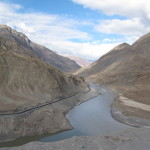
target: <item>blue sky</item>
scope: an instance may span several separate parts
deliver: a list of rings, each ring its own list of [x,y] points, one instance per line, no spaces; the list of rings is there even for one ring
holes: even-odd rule
[[[43,45],[44,45],[60,54],[76,55],[84,58],[93,61],[97,59],[117,45],[124,42],[127,42],[131,44],[141,36],[146,33],[150,31],[150,6],[148,0],[104,0],[106,1],[100,0],[42,0],[0,0],[0,24],[5,24],[17,30],[26,34],[31,40]]]

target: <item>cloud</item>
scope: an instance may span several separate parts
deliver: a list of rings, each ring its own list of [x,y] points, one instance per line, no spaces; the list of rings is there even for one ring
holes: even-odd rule
[[[76,3],[81,4],[85,7],[88,8],[101,11],[105,14],[110,15],[120,14],[120,15],[128,17],[143,17],[143,15],[147,16],[149,18],[150,7],[149,7],[150,2],[147,0],[104,0],[106,1],[102,0],[71,0]]]
[[[141,36],[150,30],[149,24],[150,12],[148,3],[144,0],[138,0],[138,2],[134,0],[131,1],[127,0],[104,0],[106,1],[98,0],[72,0],[75,2],[83,5],[94,10],[98,10],[108,15],[112,15],[116,14],[121,15],[127,17],[127,18],[123,20],[113,17],[115,19],[105,20],[99,20],[99,22],[96,20],[97,23],[86,21],[87,20],[81,21],[72,19],[67,16],[55,15],[38,12],[25,12],[22,6],[17,4],[13,4],[2,2],[0,2],[0,19],[0,24],[6,24],[11,27],[17,30],[26,34],[31,40],[40,44],[46,46],[52,50],[56,51],[60,53],[80,56],[89,59],[97,59],[110,50],[115,46],[123,42],[127,42],[131,43]],[[94,30],[100,32],[100,34],[104,36],[105,39],[100,41],[94,38]],[[93,28],[93,34],[91,29],[89,33],[82,30],[85,26],[86,29],[88,27]],[[109,34],[123,35],[124,36],[120,39],[116,36],[109,38]]]
[[[121,20],[118,19],[106,20],[99,21],[101,22],[97,25],[95,27],[96,30],[102,33],[110,34],[114,34],[123,35],[128,39],[132,37],[134,37],[131,39],[135,40],[137,39],[144,34],[145,34],[150,31],[150,26],[148,26],[142,23],[140,19],[136,18],[133,19]]]
[[[2,24],[6,24],[11,27],[27,35],[33,41],[48,47],[49,48],[60,53],[62,53],[81,56],[83,57],[90,58],[94,59],[101,55],[101,52],[98,52],[100,47],[95,45],[90,44],[92,43],[87,43],[87,41],[91,40],[91,39],[90,35],[86,32],[81,31],[77,28],[79,28],[82,26],[87,26],[91,25],[91,23],[84,21],[83,22],[76,20],[71,19],[64,16],[55,15],[40,13],[39,12],[25,13],[19,12],[22,7],[22,6],[14,4],[2,3],[0,3],[0,5],[3,9],[0,10],[0,23]],[[72,42],[69,41],[76,39],[77,39],[81,41],[82,41],[82,43]]]
[[[0,8],[0,14],[3,14],[4,11],[6,16],[7,15],[8,15],[16,11],[17,10],[21,9],[23,7],[20,5],[16,4],[12,4],[1,2],[0,1],[0,6],[1,10]],[[6,12],[6,10],[7,10],[7,11]]]
[[[148,32],[150,32],[150,1],[146,0],[104,0],[106,1],[100,0],[71,0],[74,2],[80,4],[82,4],[84,7],[89,8],[93,10],[99,10],[97,11],[102,12],[106,15],[113,16],[114,19],[105,20],[101,20],[100,19],[99,24],[95,25],[96,32],[97,31],[98,31],[102,33],[111,34],[123,35],[127,41],[128,40],[130,39],[130,42],[132,42],[136,39],[140,37],[142,35]],[[120,19],[116,18],[116,20],[114,15],[117,15],[122,16],[127,18],[125,19]]]
[[[119,44],[119,41],[118,43],[106,44],[100,44],[99,42],[95,43],[97,42],[92,43],[94,42],[77,43],[68,41],[63,42],[61,41],[56,41],[52,43],[49,46],[55,49],[61,54],[68,54],[82,57],[88,60],[95,60],[97,59],[106,53]]]
[[[67,40],[70,39],[77,39],[86,40],[90,39],[90,36],[87,34],[89,33],[83,32],[78,30],[78,26],[81,24],[75,20],[70,19],[62,16],[46,14],[36,12],[32,13],[20,13],[16,11],[21,8],[23,7],[19,5],[8,4],[6,3],[0,3],[0,7],[1,5],[3,9],[0,12],[0,23],[6,24],[26,34],[28,34],[34,41],[34,38],[35,34],[43,36],[49,35],[48,38],[55,39]]]

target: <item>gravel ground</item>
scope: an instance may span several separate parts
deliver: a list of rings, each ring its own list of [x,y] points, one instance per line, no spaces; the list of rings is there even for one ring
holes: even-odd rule
[[[150,150],[150,130],[145,128],[136,128],[134,129],[127,129],[123,131],[117,133],[113,133],[109,135],[101,137],[73,137],[73,138],[61,141],[49,143],[45,143],[35,142],[24,145],[20,147],[10,148],[2,148],[2,150]]]

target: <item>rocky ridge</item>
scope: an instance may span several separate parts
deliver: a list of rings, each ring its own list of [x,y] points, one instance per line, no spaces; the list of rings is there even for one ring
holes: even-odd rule
[[[4,41],[1,41],[1,45],[3,45],[3,47],[9,47],[11,50],[12,51],[18,54],[25,55],[23,56],[28,56],[41,59],[54,66],[58,68],[63,71],[68,72],[72,72],[80,68],[80,66],[74,61],[70,60],[70,59],[57,54],[51,50],[45,47],[31,41],[26,35],[11,28],[5,25],[0,25],[0,37],[7,39]],[[9,45],[5,44],[5,41],[9,41]],[[22,51],[19,50],[21,49],[17,47],[21,47],[22,49]]]

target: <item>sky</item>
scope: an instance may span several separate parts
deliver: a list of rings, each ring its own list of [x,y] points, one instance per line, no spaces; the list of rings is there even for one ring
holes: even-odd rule
[[[0,0],[0,24],[5,24],[25,34],[33,41],[45,46],[54,51],[60,54],[63,54],[79,56],[86,59],[90,61],[94,61],[109,51],[114,47],[124,42],[131,44],[137,40],[138,38],[147,33],[150,32],[150,1],[146,0],[79,0]]]

